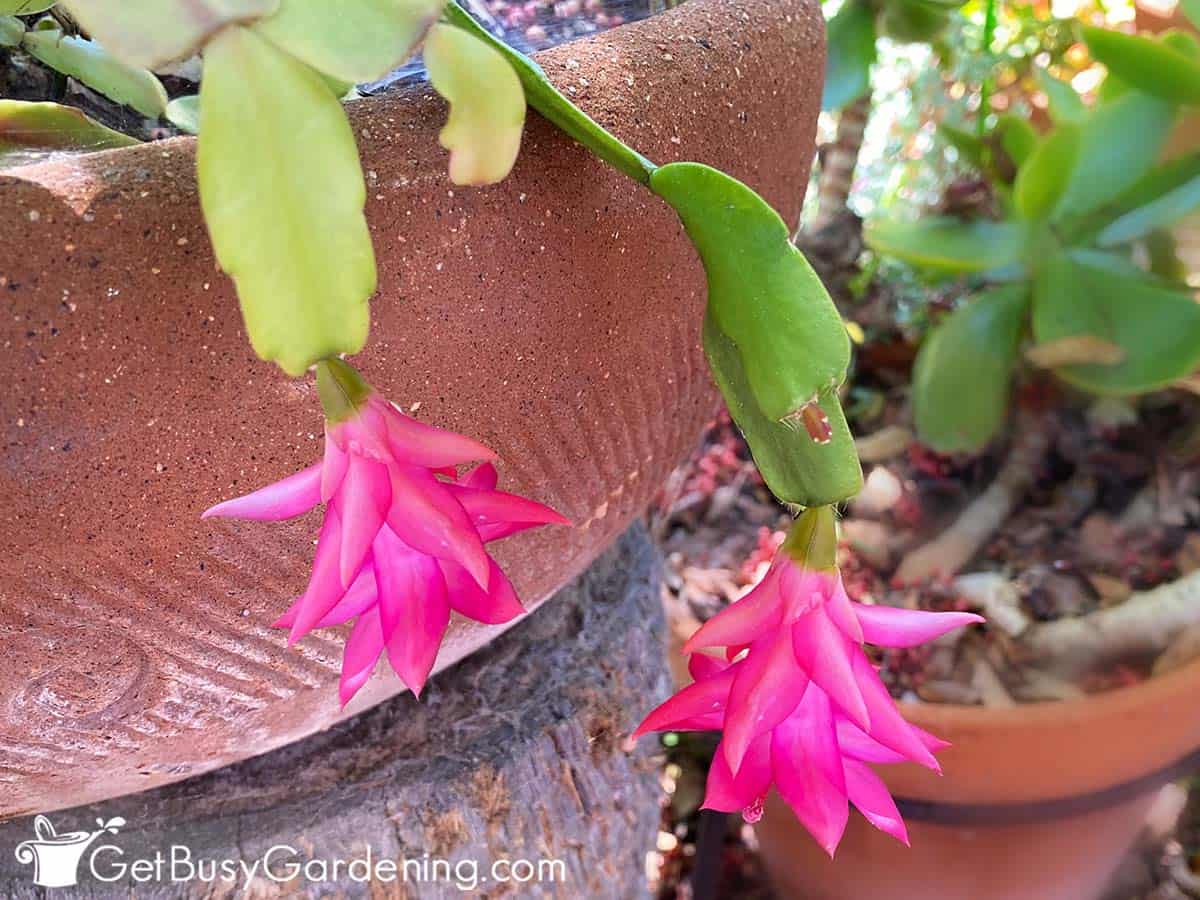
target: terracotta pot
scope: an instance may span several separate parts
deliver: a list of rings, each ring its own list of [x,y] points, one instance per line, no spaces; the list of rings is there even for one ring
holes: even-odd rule
[[[56,159],[0,175],[0,217],[4,452],[0,481],[0,817],[84,803],[177,780],[292,742],[398,692],[399,682],[381,670],[344,714],[335,695],[341,636],[323,632],[290,651],[269,624],[305,584],[319,513],[284,525],[199,521],[205,506],[309,465],[321,450],[321,421],[312,381],[293,381],[251,356],[230,283],[216,270],[198,209],[191,138],[116,151]],[[539,530],[497,546],[497,554],[531,607],[578,573],[644,508],[672,467],[691,450],[715,400],[698,341],[705,289],[701,268],[672,213],[651,195],[604,166],[534,115],[514,174],[501,185],[480,191],[453,187],[436,137],[446,111],[426,87],[353,103],[352,117],[368,178],[368,211],[381,271],[369,348],[354,361],[373,384],[424,419],[474,435],[502,454],[501,484],[561,509],[577,527]],[[603,123],[660,162],[692,158],[726,169],[758,189],[790,221],[796,221],[811,161],[823,63],[823,22],[816,0],[693,0],[676,11],[540,55],[547,72]],[[442,668],[492,639],[500,629],[457,622],[437,664]]]
[[[783,896],[819,900],[872,897],[890,900],[1087,900],[1097,897],[1143,825],[1143,819],[1160,785],[1200,766],[1200,716],[1196,711],[1200,661],[1141,684],[1073,701],[993,709],[944,705],[903,705],[906,718],[954,743],[939,755],[945,774],[940,778],[912,764],[878,767],[906,814],[912,847],[908,849],[872,828],[855,812],[834,862],[824,855],[776,796],[756,829],[771,876]]]

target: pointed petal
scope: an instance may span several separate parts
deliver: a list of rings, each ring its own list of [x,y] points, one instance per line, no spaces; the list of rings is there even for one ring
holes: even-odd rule
[[[321,532],[319,536],[310,579],[304,595],[299,601],[295,619],[291,627],[288,640],[289,646],[311,631],[316,625],[342,598],[346,592],[340,577],[339,566],[341,535],[340,519],[333,506],[327,507]]]
[[[723,713],[726,708],[736,669],[732,666],[714,677],[688,685],[649,713],[633,733],[634,739],[653,731],[686,730],[680,723],[700,717]]]
[[[484,463],[474,469],[462,480],[461,484],[466,487],[484,490],[495,490],[498,482],[498,474],[494,465],[490,463]]]
[[[287,519],[309,511],[320,502],[320,482],[322,465],[318,463],[279,481],[246,495],[219,503],[208,509],[201,515],[202,519],[213,517],[231,517],[259,521],[274,521]]]
[[[406,627],[406,616],[411,606],[430,589],[428,583],[436,575],[440,580],[440,572],[434,559],[408,546],[385,525],[379,531],[372,546],[372,556],[377,585],[383,637],[388,642],[398,629]]]
[[[453,486],[438,480],[426,470],[409,466],[392,465],[389,469],[392,485],[391,505],[387,517],[388,526],[410,547],[438,558],[458,562],[467,570],[480,586],[486,589],[489,570],[489,558],[469,515],[450,490]]]
[[[359,617],[352,629],[345,645],[339,689],[340,701],[344,707],[369,678],[383,650],[383,643],[378,612],[378,608],[372,608]]]
[[[810,761],[806,753],[805,737],[802,730],[786,726],[773,731],[771,750],[773,780],[782,798],[792,809],[801,823],[813,836],[821,847],[832,857],[840,841],[848,820],[848,802],[846,794],[830,783]]]
[[[450,608],[440,570],[433,561],[426,559],[435,576],[425,581],[425,592],[408,596],[402,614],[402,624],[393,632],[386,645],[389,661],[397,674],[414,695],[419,697],[433,667],[450,618]]]
[[[698,652],[691,655],[688,661],[688,671],[694,681],[703,681],[716,676],[729,668],[729,663],[722,659]]]
[[[877,774],[863,763],[848,759],[845,763],[845,775],[849,800],[871,824],[908,846],[909,842],[905,824],[887,787]]]
[[[877,605],[856,604],[854,608],[858,619],[862,625],[864,640],[869,643],[884,647],[903,648],[918,646],[960,627],[985,621],[980,615],[963,612],[932,612]]]
[[[826,693],[814,682],[809,685],[795,711],[774,730],[785,743],[798,743],[804,758],[821,776],[840,792],[845,793],[845,785],[842,752],[839,745],[832,702]]]
[[[852,646],[846,637],[830,620],[822,606],[798,618],[792,627],[792,641],[797,661],[845,715],[865,730],[869,730],[870,722],[869,715],[854,674],[848,650]]]
[[[403,463],[428,468],[438,468],[497,458],[494,451],[480,443],[460,434],[423,423],[402,413],[394,405],[381,400],[378,407],[385,421],[388,442],[397,460]]]
[[[855,611],[855,607],[846,592],[840,573],[836,579],[834,589],[827,599],[825,605],[826,612],[830,619],[847,638],[857,644],[861,644],[864,639],[863,629]]]
[[[554,524],[571,525],[570,521],[549,507],[515,494],[491,490],[476,489],[459,484],[449,487],[462,504],[485,541],[497,540],[539,525]]]
[[[861,649],[855,646],[851,651],[851,659],[855,677],[870,717],[869,735],[875,740],[900,754],[907,759],[940,773],[940,767],[923,740],[919,731],[904,720],[874,667]]]
[[[778,578],[770,571],[762,581],[748,593],[718,613],[702,625],[683,646],[683,653],[693,653],[702,648],[721,647],[751,643],[776,628],[782,620],[783,612],[782,600],[778,592]]]
[[[342,624],[360,615],[376,603],[377,598],[376,585],[373,571],[369,559],[342,599],[316,623],[315,628],[324,628]],[[290,627],[295,621],[303,598],[298,598],[286,612],[271,627]]]
[[[339,571],[343,584],[350,584],[354,579],[384,521],[391,498],[390,480],[385,466],[353,453],[338,495],[343,528],[341,546]]]
[[[337,492],[347,471],[349,460],[349,456],[336,442],[331,435],[327,425],[324,453],[324,458],[322,466],[320,491],[321,501],[327,504]]]
[[[509,579],[494,560],[489,558],[488,591],[482,590],[461,565],[445,560],[440,561],[440,567],[445,579],[448,598],[452,609],[476,621],[488,624],[499,624],[511,621],[525,612]]]
[[[737,771],[741,764],[743,756],[753,739],[773,728],[787,717],[797,706],[809,681],[804,671],[796,662],[788,629],[784,628],[761,638],[752,645],[749,654],[733,669],[736,673],[730,692],[724,732],[723,745],[731,770]]]
[[[751,743],[745,754],[743,762],[735,777],[730,769],[723,749],[719,743],[709,769],[705,795],[702,808],[726,812],[739,812],[765,795],[770,786],[771,776],[770,735],[765,733]]]

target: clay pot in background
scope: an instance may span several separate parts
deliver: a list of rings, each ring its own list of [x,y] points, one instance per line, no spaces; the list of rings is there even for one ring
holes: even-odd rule
[[[938,754],[945,773],[941,778],[912,764],[878,767],[906,812],[911,850],[877,831],[854,811],[835,860],[830,861],[776,796],[756,829],[773,882],[784,897],[808,900],[1031,900],[1095,900],[1137,836],[1159,787],[1200,764],[1199,661],[1172,672],[1136,685],[1072,701],[995,709],[925,704],[901,704],[907,718],[954,744]]]
[[[337,705],[341,636],[320,632],[288,652],[283,634],[268,627],[305,584],[320,513],[283,524],[199,520],[208,505],[294,472],[319,458],[322,422],[312,380],[293,381],[251,356],[231,285],[215,268],[196,198],[193,139],[176,140],[0,171],[0,363],[4,371],[0,515],[0,817],[51,810],[172,782],[295,741],[402,689],[384,666],[344,713]],[[497,555],[529,605],[536,605],[585,567],[643,509],[673,466],[690,452],[716,401],[699,344],[705,285],[701,267],[671,210],[531,114],[517,168],[502,185],[481,190],[453,186],[437,138],[446,110],[426,86],[352,103],[351,116],[367,175],[368,212],[380,269],[369,347],[354,362],[374,385],[420,418],[470,434],[501,453],[501,485],[558,507],[577,527],[540,529],[497,545]],[[823,63],[823,21],[817,0],[693,0],[675,11],[539,55],[551,78],[614,132],[660,163],[689,158],[721,167],[758,189],[790,221],[796,221],[811,161]],[[457,622],[437,663],[442,668],[492,639],[500,629]]]

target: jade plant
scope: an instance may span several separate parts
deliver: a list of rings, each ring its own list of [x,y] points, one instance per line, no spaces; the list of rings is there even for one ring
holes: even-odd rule
[[[771,491],[798,516],[761,589],[735,603],[688,646],[697,681],[641,726],[720,730],[724,750],[711,771],[706,806],[756,818],[772,781],[827,851],[837,846],[852,802],[877,826],[904,840],[903,824],[888,791],[865,764],[912,760],[931,767],[941,742],[904,722],[863,649],[864,642],[906,647],[974,620],[973,616],[877,610],[850,602],[837,572],[835,505],[858,492],[862,472],[839,398],[850,360],[850,340],[834,305],[774,210],[751,189],[720,171],[692,161],[658,165],[599,126],[555,88],[535,62],[499,41],[456,4],[429,0],[64,0],[65,17],[126,66],[148,69],[198,53],[204,58],[199,98],[197,163],[201,202],[217,260],[234,281],[251,344],[259,356],[298,378],[313,368],[327,425],[324,457],[318,464],[243,497],[216,504],[204,515],[269,520],[287,519],[325,505],[309,586],[278,621],[294,641],[311,630],[353,621],[342,662],[341,698],[348,702],[384,655],[414,694],[427,682],[452,611],[491,624],[521,615],[521,604],[484,545],[527,528],[568,524],[546,505],[499,490],[493,451],[470,438],[410,418],[374,391],[344,358],[360,351],[368,337],[368,302],[376,283],[371,237],[363,212],[365,192],[354,139],[341,101],[347,84],[377,78],[421,48],[432,85],[451,105],[441,141],[450,152],[449,178],[457,184],[487,184],[505,177],[518,153],[526,103],[600,159],[662,199],[677,212],[703,263],[709,283],[702,338],[710,367]],[[33,117],[44,134],[63,113],[11,103],[0,106],[0,133],[14,135],[13,120]],[[724,662],[698,650],[723,646]]]
[[[1043,73],[1041,82],[1049,99],[1053,127],[1041,136],[1022,118],[1004,115],[984,137],[953,133],[954,145],[989,179],[1000,215],[995,218],[926,217],[915,222],[881,219],[868,224],[866,239],[877,252],[904,260],[933,277],[966,279],[970,289],[960,305],[925,334],[913,372],[913,413],[920,438],[940,452],[977,451],[999,432],[1006,421],[1014,375],[1023,364],[1051,371],[1066,384],[1094,395],[1132,396],[1167,387],[1190,375],[1200,364],[1200,310],[1170,248],[1169,227],[1200,207],[1200,152],[1159,162],[1182,104],[1197,102],[1200,85],[1200,54],[1193,39],[1177,31],[1157,40],[1090,28],[1083,33],[1093,56],[1107,64],[1110,73],[1094,106],[1087,107],[1070,86]]]

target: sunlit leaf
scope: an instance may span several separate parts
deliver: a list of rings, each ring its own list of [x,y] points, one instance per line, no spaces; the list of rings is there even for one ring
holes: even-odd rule
[[[945,273],[985,272],[1020,262],[1025,255],[1030,237],[1028,226],[1021,222],[962,221],[951,218],[927,218],[914,222],[876,220],[869,222],[864,233],[867,243],[877,252],[898,258],[919,267]]]
[[[1069,183],[1056,209],[1057,218],[1083,217],[1115,199],[1137,182],[1154,166],[1170,135],[1174,119],[1174,109],[1169,103],[1132,90],[1094,109],[1080,128],[1080,143],[1077,161]]]
[[[1135,394],[1163,387],[1193,371],[1200,362],[1200,306],[1187,291],[1171,288],[1147,273],[1142,278],[1113,267],[1097,267],[1061,253],[1046,261],[1035,280],[1033,308],[1033,333],[1039,344],[1070,337],[1093,336],[1121,347],[1125,354],[1124,360],[1114,365],[1069,365],[1056,370],[1058,375],[1073,384],[1102,394]]]
[[[1006,285],[972,296],[928,333],[920,348],[913,371],[912,384],[915,423],[921,440],[943,453],[978,450],[994,437],[1005,420],[1017,350],[1029,298],[1027,285]]]
[[[615,137],[583,112],[554,87],[540,67],[528,57],[516,51],[485,29],[469,14],[456,3],[450,2],[444,9],[444,17],[456,26],[472,34],[505,56],[520,79],[528,103],[557,128],[587,148],[597,157],[636,181],[648,185],[655,167],[653,163]]]
[[[1079,132],[1076,126],[1064,122],[1043,139],[1020,167],[1014,186],[1013,199],[1017,213],[1025,219],[1036,220],[1050,217],[1054,212],[1066,188],[1078,156],[1079,146]]]
[[[870,90],[870,70],[876,59],[876,36],[875,14],[870,4],[861,0],[847,0],[833,17],[826,23],[827,55],[822,109],[837,110],[858,98]]]
[[[1122,80],[1141,90],[1173,103],[1200,104],[1200,63],[1185,53],[1161,41],[1102,28],[1083,26],[1082,33],[1092,56]]]
[[[172,100],[167,104],[165,115],[168,120],[182,131],[194,135],[199,133],[199,119],[200,107],[198,95],[185,95]]]
[[[448,120],[440,135],[440,143],[451,152],[449,171],[451,180],[457,184],[476,185],[497,183],[508,175],[518,156],[525,114],[525,97],[517,74],[504,56],[466,31],[449,24],[439,24],[431,29],[424,45],[424,59],[431,83],[450,105]]]
[[[218,261],[236,282],[249,338],[259,356],[277,362],[288,374],[299,375],[320,358],[361,350],[369,325],[367,300],[375,288],[376,271],[370,237],[364,215],[365,187],[354,139],[341,104],[317,73],[249,29],[233,27],[222,30],[207,46],[200,98],[203,125],[198,142],[198,168],[201,200]]]
[[[1150,172],[1129,190],[1103,211],[1107,221],[1095,241],[1102,246],[1111,246],[1139,239],[1157,229],[1173,225],[1200,207],[1200,153],[1193,153],[1169,162]]]
[[[1039,139],[1036,131],[1027,119],[1011,114],[1004,114],[997,122],[996,129],[1002,148],[1013,164],[1018,169],[1025,164],[1038,145]]]
[[[56,0],[0,0],[0,15],[31,15],[43,12],[53,7]]]
[[[256,29],[278,46],[320,71],[350,83],[372,81],[382,77],[408,59],[439,15],[446,0],[358,0],[348,3],[334,3],[329,0],[280,0],[278,12],[255,25]]]
[[[703,332],[703,344],[713,375],[725,399],[732,418],[744,435],[760,473],[771,492],[782,501],[805,506],[815,506],[843,501],[856,494],[862,486],[862,474],[855,447],[836,393],[829,394],[819,401],[820,410],[828,420],[831,436],[827,443],[816,443],[800,424],[792,421],[781,422],[768,418],[758,406],[746,378],[743,355],[713,321],[711,315],[705,315]]]
[[[75,36],[64,36],[59,30],[34,30],[27,32],[21,44],[26,51],[53,69],[73,77],[120,104],[128,105],[144,115],[154,118],[161,116],[168,102],[165,88],[154,74],[145,69],[131,66],[117,59],[95,42]]]
[[[218,31],[230,23],[250,21],[275,12],[280,0],[62,0],[62,4],[90,36],[113,54],[128,64],[152,69],[162,64],[182,57],[196,50]]]
[[[1038,85],[1046,95],[1050,114],[1056,123],[1080,123],[1086,118],[1088,111],[1082,99],[1071,85],[1053,76],[1046,70],[1039,67],[1036,71]]]
[[[33,151],[89,151],[111,149],[139,144],[134,138],[108,128],[93,120],[77,109],[48,102],[30,102],[0,99],[0,166],[11,166],[28,160],[25,155]]]
[[[20,19],[10,16],[0,16],[0,47],[16,47],[20,45],[26,30],[24,23]]]

